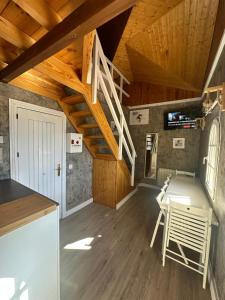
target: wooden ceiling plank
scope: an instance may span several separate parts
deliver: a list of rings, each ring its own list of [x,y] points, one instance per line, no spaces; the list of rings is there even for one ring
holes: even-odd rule
[[[92,54],[94,43],[94,42],[96,31],[93,31],[84,36],[83,43],[83,56],[82,75],[82,81],[83,83],[87,83],[92,61]]]
[[[51,91],[46,87],[43,87],[38,84],[38,82],[36,82],[30,78],[24,73],[10,82],[10,84],[11,84],[18,87],[32,92],[37,94],[48,98],[53,100],[58,101],[63,93],[59,94],[58,94]]]
[[[59,60],[53,56],[47,60],[39,64],[35,67],[38,71],[48,76],[58,82],[64,85],[68,85],[71,88],[81,93],[85,92],[84,91],[84,86],[79,79],[77,75],[72,68],[68,65]],[[34,44],[35,40],[21,31],[12,24],[0,16],[0,36],[7,41],[20,49],[24,50],[24,49],[28,48]]]
[[[19,6],[35,20],[46,29],[50,30],[57,24],[62,21],[62,19],[49,5],[45,0],[37,0],[33,1],[27,0],[12,0]]]
[[[134,81],[145,81],[150,83],[185,89],[198,90],[202,90],[202,86],[204,81],[204,75],[209,53],[218,4],[218,0],[193,1],[189,0],[176,1],[172,0],[165,1],[157,0],[152,1],[146,0],[140,0],[132,11],[123,34],[114,59],[114,64],[117,65],[126,76]],[[140,54],[142,58],[142,61],[138,55],[131,55],[130,49]],[[150,66],[155,66],[155,68],[150,68]],[[149,61],[149,65],[145,64]]]
[[[2,13],[7,6],[9,4],[10,0],[1,0],[0,3],[0,15]]]
[[[64,90],[60,87],[49,82],[38,76],[36,76],[35,72],[32,70],[30,70],[21,75],[10,82],[10,84],[35,93],[49,98],[57,101],[63,97],[65,96]],[[1,53],[0,56],[0,70],[8,65],[4,60],[4,57],[1,56]]]
[[[45,87],[41,86],[39,80],[38,82],[38,78],[32,78],[27,72],[23,74],[16,78],[12,81],[9,83],[20,88],[30,91],[39,95],[44,96],[52,100],[58,101],[64,94],[63,89],[61,92],[55,91],[48,86],[46,85]],[[0,61],[0,66],[2,67],[7,65],[1,62]]]
[[[6,82],[10,81],[56,53],[70,44],[75,39],[82,36],[95,29],[132,6],[135,4],[136,0],[100,0],[96,2],[95,0],[88,0],[61,22],[55,26],[52,30],[45,35],[37,42],[18,57],[15,61],[0,72],[0,80]]]

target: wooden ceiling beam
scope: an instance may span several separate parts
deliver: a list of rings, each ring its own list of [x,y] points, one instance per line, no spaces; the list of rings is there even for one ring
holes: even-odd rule
[[[56,57],[52,56],[47,60],[39,64],[35,67],[38,71],[48,76],[61,84],[66,85],[78,92],[84,93],[84,86],[81,82],[74,70],[68,65],[56,58]],[[1,37],[18,48],[23,50],[33,45],[36,41],[32,38],[20,30],[11,23],[0,16],[0,37]]]
[[[84,35],[100,26],[111,19],[129,8],[135,4],[136,0],[88,0],[79,7],[61,22],[55,26],[52,30],[45,35],[37,42],[18,57],[15,61],[0,72],[0,80],[4,82],[8,82],[45,60],[70,44],[75,39]]]

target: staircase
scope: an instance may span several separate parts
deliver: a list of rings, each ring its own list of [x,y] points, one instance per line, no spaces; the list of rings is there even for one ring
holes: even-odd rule
[[[99,183],[98,181],[102,174],[104,168],[107,175],[109,167],[115,174],[113,180],[115,184],[114,194],[126,196],[125,194],[129,192],[127,185],[134,186],[134,180],[135,160],[136,154],[123,111],[121,104],[123,96],[129,96],[124,89],[124,84],[129,84],[128,80],[120,72],[104,55],[99,39],[96,33],[93,51],[91,84],[85,84],[85,90],[83,94],[75,94],[61,99],[59,103],[66,115],[78,133],[82,133],[84,143],[94,159],[102,161],[94,163],[94,174],[98,174],[97,180],[93,180]],[[101,104],[98,100],[98,96],[99,92],[103,93],[104,98],[116,127],[118,134],[118,142],[113,133]],[[127,155],[130,164],[129,168],[123,160],[123,152]],[[119,200],[118,196],[111,206],[114,207]],[[112,163],[104,165],[104,161],[112,161]],[[106,188],[101,191],[102,198]],[[124,182],[124,186],[122,188],[120,180]],[[109,185],[113,185],[109,177]],[[129,176],[130,184],[126,181]],[[100,181],[105,181],[103,176]],[[99,172],[95,171],[99,168]],[[131,170],[131,175],[129,170]]]

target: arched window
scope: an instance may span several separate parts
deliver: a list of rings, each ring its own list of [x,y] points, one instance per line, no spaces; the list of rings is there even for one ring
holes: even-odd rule
[[[210,196],[214,200],[216,186],[217,176],[218,164],[219,152],[220,138],[220,134],[219,130],[220,130],[219,122],[216,118],[211,125],[211,126],[209,138],[208,151],[207,161],[206,176],[206,186]]]

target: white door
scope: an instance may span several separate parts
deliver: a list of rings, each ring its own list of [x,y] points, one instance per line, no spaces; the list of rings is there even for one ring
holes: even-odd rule
[[[20,107],[17,107],[17,132],[16,136],[17,142],[17,160],[16,167],[17,181],[24,185],[57,202],[61,205],[62,197],[62,173],[61,171],[63,155],[63,120],[61,117],[41,112],[35,111]]]

